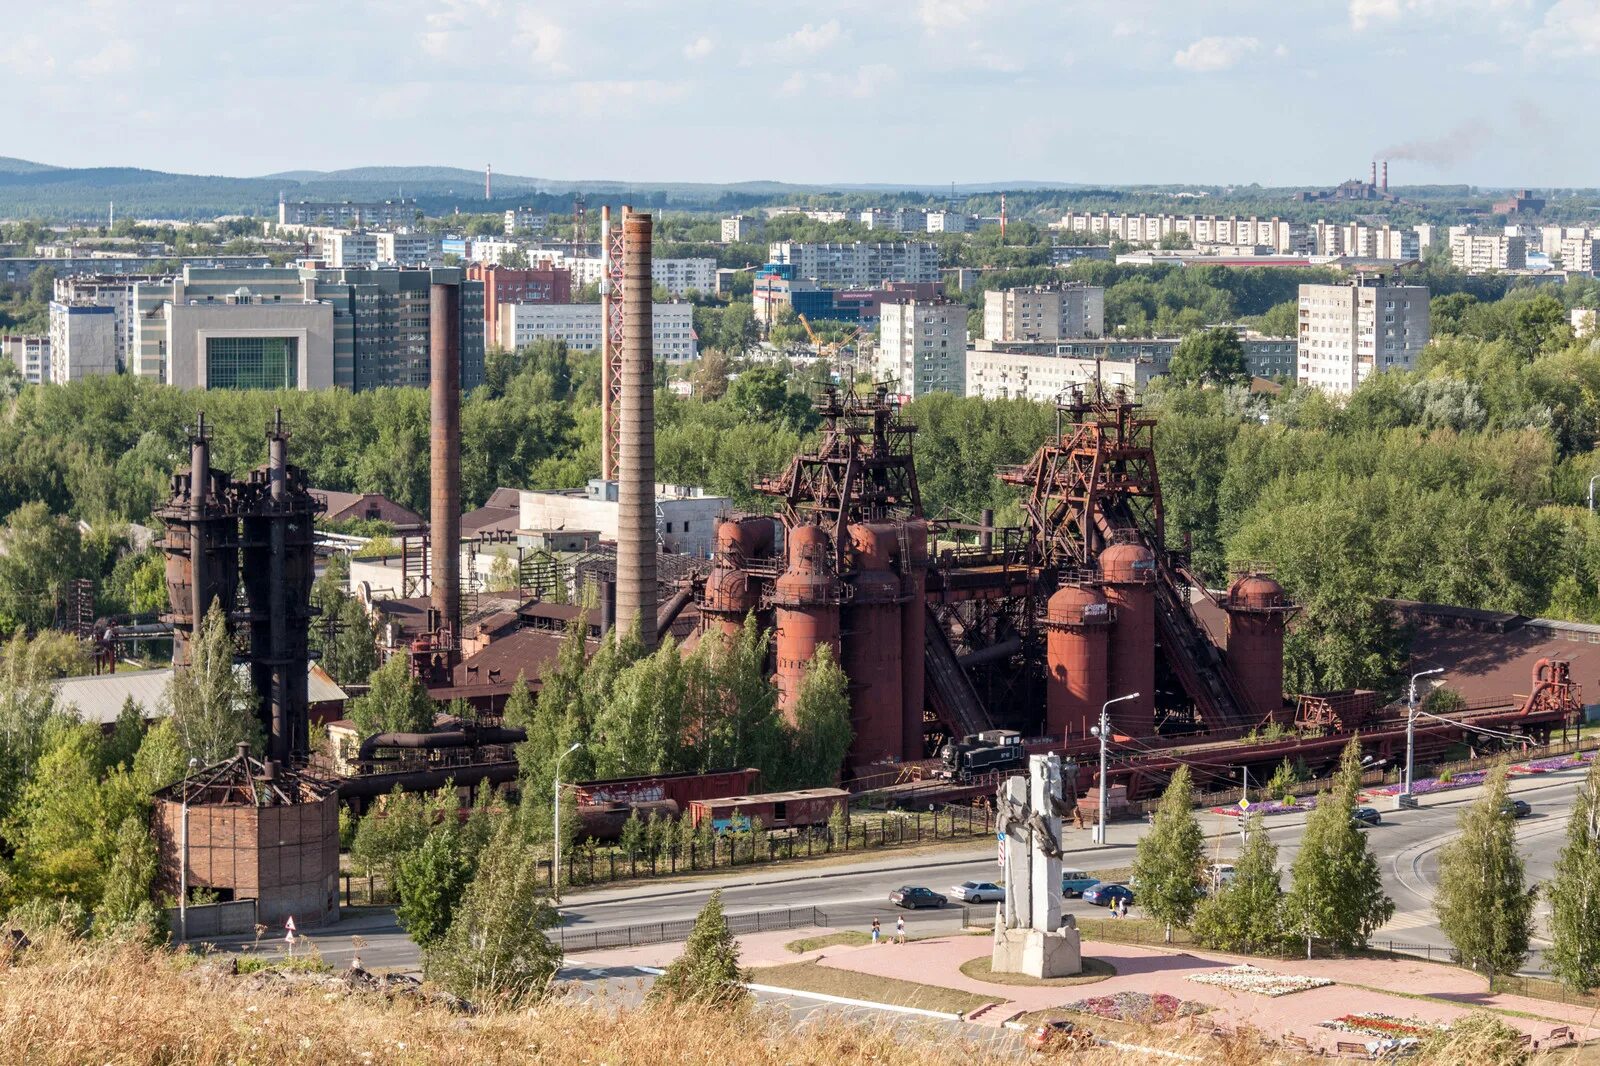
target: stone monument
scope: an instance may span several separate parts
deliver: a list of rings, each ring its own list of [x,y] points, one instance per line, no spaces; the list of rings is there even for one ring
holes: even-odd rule
[[[1082,972],[1081,943],[1074,917],[1063,914],[1061,885],[1062,869],[1062,818],[1075,800],[1076,765],[1063,766],[1057,753],[1030,756],[1028,777],[1011,777],[1001,784],[997,800],[1000,827],[1004,835],[1005,900],[997,909],[991,970],[1046,978],[1076,975]]]

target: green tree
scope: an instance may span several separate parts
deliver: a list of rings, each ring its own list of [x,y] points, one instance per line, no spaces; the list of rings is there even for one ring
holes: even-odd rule
[[[848,680],[829,646],[825,644],[818,647],[816,655],[806,667],[795,706],[789,756],[776,772],[769,774],[773,788],[801,788],[827,786],[836,782],[846,754],[854,737],[849,711]]]
[[[421,847],[435,827],[455,814],[456,799],[448,787],[431,794],[407,793],[397,788],[384,798],[382,804],[364,816],[357,827],[351,847],[351,858],[369,874],[379,872],[394,877],[404,859]]]
[[[399,898],[396,916],[413,940],[425,950],[443,939],[469,880],[469,869],[457,849],[456,830],[447,824],[430,831],[420,846],[400,859],[395,879],[395,888]]]
[[[1242,344],[1236,331],[1228,326],[1188,333],[1174,349],[1168,373],[1174,380],[1188,384],[1213,385],[1232,384],[1248,378],[1248,370]]]
[[[187,756],[209,766],[231,755],[239,742],[249,740],[258,751],[261,746],[261,730],[255,715],[256,697],[248,677],[234,666],[235,647],[220,603],[214,600],[190,646],[188,664],[176,672],[167,687],[167,701],[172,710],[171,717]]]
[[[143,939],[152,939],[162,932],[165,919],[152,900],[158,864],[157,850],[146,820],[138,815],[128,815],[117,829],[101,898],[94,910],[94,928],[99,935],[108,936],[131,932]]]
[[[1553,974],[1569,989],[1583,993],[1600,985],[1600,758],[1593,760],[1568,818],[1567,839],[1557,859],[1552,880],[1547,889],[1551,909],[1550,926],[1551,947],[1544,954]]]
[[[1198,942],[1214,949],[1255,953],[1271,952],[1284,942],[1282,880],[1277,865],[1277,847],[1269,839],[1261,813],[1251,813],[1244,825],[1246,843],[1234,865],[1234,879],[1229,883],[1219,887],[1197,905],[1193,920],[1193,930]]]
[[[466,889],[444,937],[423,954],[425,975],[455,994],[476,1001],[491,1001],[510,1008],[544,997],[561,964],[561,948],[544,934],[560,922],[544,893],[539,853],[526,842],[515,820],[506,819],[480,858],[477,874]]]
[[[142,710],[130,695],[125,700],[111,731],[106,737],[101,749],[102,770],[110,770],[120,767],[131,769],[144,739],[144,719]]]
[[[1353,737],[1344,751],[1332,791],[1321,794],[1308,820],[1292,873],[1292,886],[1285,899],[1285,935],[1326,940],[1339,952],[1364,948],[1371,933],[1392,917],[1395,905],[1384,893],[1379,868],[1364,836],[1352,820],[1361,776],[1359,738]]]
[[[25,503],[10,514],[0,532],[0,632],[9,632],[20,625],[36,631],[53,625],[59,604],[64,600],[69,582],[82,576],[82,540],[77,524],[65,515],[52,515],[44,502]]]
[[[1171,941],[1173,926],[1186,926],[1193,915],[1198,898],[1198,879],[1204,856],[1204,835],[1193,813],[1191,777],[1187,766],[1180,766],[1165,791],[1154,816],[1151,829],[1139,840],[1133,865],[1133,876],[1138,881],[1138,901],[1152,916],[1166,924],[1166,940]]]
[[[739,966],[739,947],[726,921],[719,889],[714,891],[698,915],[683,952],[657,979],[651,991],[652,999],[678,1004],[731,1008],[746,1006],[754,998],[746,985],[750,975]]]
[[[1479,798],[1460,815],[1458,835],[1443,848],[1439,857],[1438,891],[1433,905],[1442,929],[1466,964],[1490,977],[1515,972],[1526,957],[1532,933],[1533,906],[1538,892],[1525,884],[1524,864],[1516,849],[1514,821],[1504,809],[1508,797],[1505,765],[1492,769]]]
[[[107,825],[109,812],[99,780],[99,735],[96,727],[58,722],[48,751],[40,759],[36,771],[23,790],[3,835],[16,848],[11,865],[12,889],[22,899],[69,899],[87,908],[100,901],[115,824]]]
[[[432,728],[436,711],[434,702],[412,674],[408,658],[397,653],[371,674],[369,691],[350,702],[349,716],[363,738],[386,732],[425,732]]]

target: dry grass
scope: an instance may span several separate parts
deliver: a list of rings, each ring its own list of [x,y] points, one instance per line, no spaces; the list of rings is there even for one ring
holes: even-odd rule
[[[181,956],[125,945],[87,944],[44,935],[17,960],[0,956],[0,1060],[7,1066],[225,1066],[266,1063],[276,1066],[490,1066],[545,1062],[589,1066],[869,1066],[998,1066],[1019,1061],[1014,1051],[982,1049],[952,1036],[948,1028],[871,1016],[859,1020],[835,1015],[795,1028],[786,1012],[772,1009],[728,1016],[702,1010],[634,1009],[557,999],[531,1010],[466,1017],[432,1006],[317,990],[247,991],[247,979],[222,976]],[[1300,1061],[1242,1037],[1230,1043],[1179,1034],[1163,1046],[1193,1054],[1206,1066],[1289,1066]],[[1120,1066],[1165,1060],[1109,1049],[1074,1056],[1074,1066]],[[1459,1058],[1486,1066],[1493,1059]]]
[[[759,984],[893,1005],[962,1014],[1004,997],[992,997],[820,965],[814,962],[797,962],[754,969],[751,980]]]
[[[978,956],[961,965],[960,972],[969,978],[998,985],[1037,987],[1070,987],[1096,983],[1115,976],[1117,972],[1114,966],[1104,960],[1086,957],[1082,959],[1083,972],[1077,975],[1055,978],[1036,978],[1022,973],[992,972],[992,956]]]
[[[798,939],[785,944],[786,949],[793,953],[802,954],[815,949],[841,945],[854,947],[863,946],[871,942],[870,934],[857,930],[845,930],[820,936]]]

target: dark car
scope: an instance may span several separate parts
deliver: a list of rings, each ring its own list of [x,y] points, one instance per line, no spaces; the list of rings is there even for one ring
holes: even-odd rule
[[[1523,800],[1512,798],[1506,800],[1501,809],[1503,813],[1515,819],[1527,818],[1532,812],[1532,806]]]
[[[1127,885],[1118,883],[1102,883],[1090,887],[1083,891],[1081,898],[1084,902],[1093,905],[1110,907],[1114,901],[1125,901],[1131,906],[1134,902],[1134,890]]]
[[[904,886],[895,890],[889,894],[889,901],[897,906],[908,909],[917,909],[925,907],[940,908],[947,903],[946,897],[925,887],[917,886]]]
[[[1380,813],[1375,808],[1367,807],[1356,807],[1352,813],[1352,822],[1357,828],[1361,828],[1379,825],[1382,821]]]

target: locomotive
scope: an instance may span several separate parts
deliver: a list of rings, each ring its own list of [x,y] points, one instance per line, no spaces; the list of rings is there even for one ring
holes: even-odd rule
[[[1020,733],[1013,730],[995,729],[965,736],[959,742],[949,741],[940,749],[941,765],[939,776],[954,780],[969,780],[978,775],[1022,769],[1026,765],[1027,755]]]

